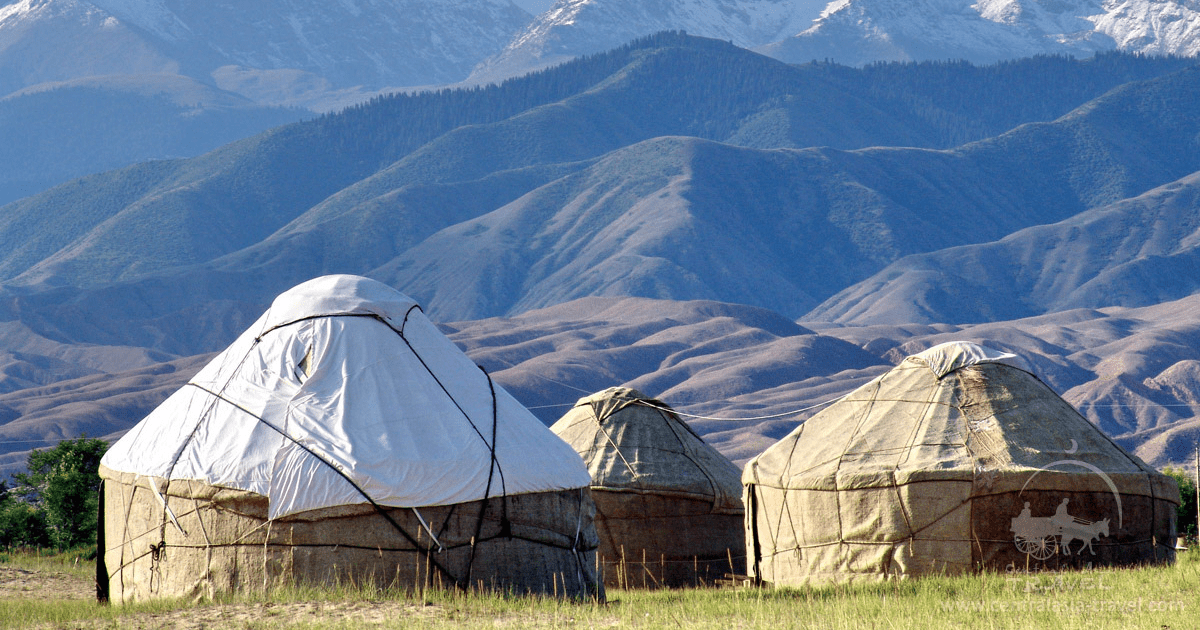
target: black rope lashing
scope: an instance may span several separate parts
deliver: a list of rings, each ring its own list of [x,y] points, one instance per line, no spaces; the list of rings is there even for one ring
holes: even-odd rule
[[[437,536],[439,539],[443,537],[453,519],[456,510],[460,504],[451,504],[440,529],[439,530]]]
[[[169,508],[168,499],[173,472],[183,454],[191,443],[217,403],[215,399],[206,403],[206,409],[202,411],[195,425],[182,442],[172,457],[170,465],[163,478],[164,484],[161,495],[164,507],[160,526],[160,539],[165,540]],[[221,386],[221,393],[226,389],[244,365],[246,361],[260,342],[264,333],[256,337],[234,369],[230,371],[229,376]],[[152,488],[152,492],[158,493],[157,488]],[[220,399],[215,393],[213,398]],[[187,385],[194,385],[190,380]],[[209,391],[198,386],[202,391]]]
[[[387,322],[383,322],[403,337],[410,315],[415,311],[419,311],[423,313],[423,309],[420,308],[419,304],[413,304],[406,312],[404,317],[401,323],[401,327],[398,331]]]
[[[580,590],[586,591],[588,586],[586,578],[586,567],[584,561],[584,555],[587,551],[580,551],[579,544],[583,526],[583,517],[584,495],[585,489],[580,487],[577,497],[577,523],[575,535],[573,539],[571,552],[576,562],[577,575]]]
[[[504,480],[504,476],[496,456],[496,444],[498,429],[498,404],[494,384],[489,374],[484,369],[480,367],[487,379],[492,399],[492,440],[489,446],[490,457],[488,478],[485,487],[485,492],[478,516],[474,535],[471,540],[471,552],[468,560],[467,571],[467,583],[471,581],[477,546],[482,532],[482,527],[489,502],[490,493],[495,473],[499,470],[501,485],[501,537],[511,537],[511,525],[508,519],[506,486]]]
[[[498,432],[498,401],[493,380],[481,366],[487,379],[492,399],[492,438],[490,442],[461,405],[404,334],[406,326],[412,313],[422,309],[414,303],[406,312],[399,329],[381,315],[373,313],[347,313],[314,315],[282,323],[265,330],[257,335],[246,354],[232,371],[220,391],[214,391],[192,382],[187,383],[211,395],[214,399],[173,455],[169,471],[174,469],[186,448],[191,443],[218,400],[226,402],[263,424],[300,448],[343,478],[421,554],[425,555],[430,563],[458,587],[464,589],[469,586],[475,553],[475,545],[481,542],[482,526],[496,473],[500,474],[501,494],[501,530],[499,537],[512,538],[511,523],[508,517],[506,484],[502,467],[496,454],[496,443]],[[461,581],[433,558],[429,549],[423,549],[413,536],[401,527],[384,508],[337,466],[300,442],[275,425],[224,396],[224,390],[243,366],[250,354],[266,335],[278,329],[301,322],[332,317],[363,317],[372,318],[382,323],[397,334],[429,375],[438,385],[489,449],[490,461],[488,478],[472,544],[471,560],[468,565],[466,581]],[[444,532],[450,521],[448,516],[440,529]],[[160,526],[165,529],[166,513]]]
[[[430,367],[407,339],[405,331],[409,318],[414,311],[422,311],[419,305],[413,304],[406,312],[399,329],[384,317],[377,315],[369,315],[396,333],[409,349],[412,354],[441,389],[484,443],[489,447],[492,463],[500,474],[502,486],[504,482],[503,470],[495,454],[495,443],[498,418],[497,398],[494,384],[489,374],[480,366],[476,365],[484,374],[487,379],[492,401],[493,439],[490,444],[471,417]],[[489,484],[491,473],[489,471]]]
[[[405,335],[406,326],[412,313],[420,310],[419,305],[414,304],[406,312],[399,330],[383,317],[375,316],[379,321],[393,330],[407,346],[412,354],[455,406],[475,432],[489,449],[489,473],[484,495],[476,525],[476,534],[473,538],[472,549],[467,568],[466,583],[471,583],[477,542],[482,532],[482,524],[485,518],[492,484],[495,473],[499,472],[502,486],[502,508],[501,523],[502,535],[510,535],[511,527],[507,513],[507,496],[503,470],[496,455],[496,442],[498,430],[498,403],[494,383],[490,375],[481,366],[477,366],[484,374],[488,382],[492,403],[492,439],[490,443],[467,412],[460,404],[442,381],[412,345]]]
[[[335,314],[317,314],[291,320],[277,324],[259,333],[255,338],[255,343],[259,342],[268,334],[278,329],[286,327],[298,323],[334,317],[356,317],[377,319],[381,319],[380,316],[374,313],[339,313]]]
[[[423,548],[395,547],[386,547],[378,545],[365,545],[335,542],[326,543],[278,542],[235,542],[204,544],[167,544],[164,540],[149,546],[147,551],[136,556],[122,564],[121,568],[127,567],[146,557],[156,554],[165,555],[167,549],[199,550],[211,548],[215,549],[226,548],[260,548],[264,547],[320,549],[325,548],[338,548],[393,553],[420,553]],[[502,539],[517,540],[555,549],[585,552],[593,551],[598,547],[575,544],[560,544],[547,539],[517,534],[502,536],[498,534],[480,538],[476,542],[488,542]],[[470,547],[472,542],[468,541],[445,545],[445,551],[451,552]]]
[[[488,444],[487,440],[466,411],[458,402],[425,361],[408,340],[401,329],[397,329],[382,317],[375,316],[376,319],[397,333],[409,349],[412,354],[420,363],[425,370],[451,401],[484,443]],[[409,312],[420,307],[414,305]],[[406,313],[404,324],[406,324],[408,316]],[[495,402],[495,397],[493,392],[493,405]]]
[[[380,505],[364,490],[341,469],[276,426],[238,404],[218,394],[193,383],[188,384],[194,386],[227,403],[257,420],[306,452],[318,461],[328,467],[341,477],[365,499],[386,520],[410,543],[416,548],[418,553],[424,555],[431,565],[440,571],[448,579],[458,587],[465,590],[466,585],[459,582],[449,570],[441,565],[432,555],[428,549],[423,549],[415,538],[410,534]]]
[[[490,447],[490,457],[495,470],[500,475],[501,493],[501,507],[502,511],[501,522],[501,533],[506,536],[511,535],[511,524],[508,517],[507,502],[507,491],[505,477],[496,452],[498,440],[498,402],[494,383],[490,375],[483,367],[478,366],[487,378],[492,401],[492,441]],[[490,492],[493,470],[489,468],[489,477],[485,497],[485,501]]]

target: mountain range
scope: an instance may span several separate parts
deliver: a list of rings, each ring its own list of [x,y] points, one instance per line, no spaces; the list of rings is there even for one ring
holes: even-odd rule
[[[413,296],[475,360],[549,423],[574,399],[610,385],[629,384],[698,416],[691,423],[735,460],[743,461],[796,425],[810,408],[845,393],[916,351],[953,338],[979,342],[1026,356],[1038,374],[1114,438],[1157,465],[1183,462],[1200,431],[1194,262],[1194,191],[1200,166],[1200,68],[1189,58],[1103,53],[1084,59],[1044,56],[980,66],[964,62],[891,63],[856,68],[832,63],[786,64],[723,41],[666,32],[492,86],[379,96],[353,107],[276,127],[192,158],[150,161],[76,179],[0,208],[0,467],[19,467],[27,448],[82,434],[118,436],[252,322],[278,293],[317,274],[354,272],[382,280]]]
[[[1197,241],[1200,219],[1200,174],[1194,173],[1138,196],[1085,211],[1057,223],[1026,228],[995,241],[906,257],[831,298],[806,316],[816,319],[857,324],[950,321],[977,322],[1013,319],[1100,305],[1142,307],[1181,299],[1195,294],[1200,287]],[[973,297],[968,305],[957,299],[966,293]]]
[[[828,403],[886,371],[905,356],[948,340],[968,340],[1020,353],[1040,377],[1123,446],[1156,466],[1182,463],[1190,456],[1200,429],[1198,389],[1200,382],[1198,303],[1196,296],[1145,308],[1077,309],[1029,319],[973,325],[801,325],[766,309],[719,302],[590,297],[510,317],[444,324],[445,333],[548,425],[558,418],[580,398],[618,383],[652,393],[673,405],[704,438],[741,465]],[[145,350],[73,346],[71,359],[109,357],[108,370],[0,394],[0,471],[19,471],[29,450],[82,434],[115,439],[190,378],[214,353],[170,360],[140,355]],[[20,368],[22,357],[11,356],[4,369],[8,384]],[[41,339],[41,351],[52,343]]]
[[[148,160],[192,157],[270,128],[313,116],[305,109],[259,105],[239,95],[223,91],[180,75],[132,75],[113,77],[89,77],[28,87],[0,98],[0,204],[38,193],[64,181]]]
[[[1159,55],[1195,56],[1200,50],[1200,7],[1189,1],[1111,0],[739,0],[560,0],[515,36],[501,52],[478,65],[470,81],[494,81],[606,49],[661,30],[684,30],[691,34],[721,39],[790,63],[829,60],[850,66],[885,61],[962,60],[983,64],[1045,54],[1081,57],[1112,50]]]
[[[456,0],[447,3],[424,0],[354,0],[332,3],[303,0],[268,0],[252,4],[179,0],[17,0],[0,7],[0,94],[7,94],[29,86],[95,76],[182,75],[264,105],[312,105],[315,100],[335,98],[338,91],[366,94],[381,88],[452,83],[466,76],[478,61],[501,50],[513,33],[533,17],[507,0]]]
[[[331,3],[308,0],[267,0],[253,4],[175,0],[0,0],[0,139],[0,205],[71,179],[149,160],[194,156],[284,123],[343,108],[384,93],[499,82],[669,29],[724,40],[790,63],[829,60],[852,66],[882,61],[961,60],[982,64],[1043,54],[1081,57],[1114,50],[1155,55],[1194,56],[1200,48],[1200,18],[1192,1],[1133,0],[699,0],[346,0]]]
[[[288,0],[242,3],[171,0],[17,0],[0,3],[0,174],[0,203],[5,203],[78,177],[149,160],[191,157],[276,126],[367,99],[383,89],[449,83],[463,79],[478,61],[501,50],[513,31],[527,23],[532,16],[507,0],[457,0],[453,2],[356,0],[333,3]]]
[[[760,46],[759,51],[781,60],[794,61],[828,58],[851,65],[887,60],[965,59],[977,63],[990,63],[1006,59],[1042,54],[1090,55],[1100,51],[1117,50],[1147,54],[1193,56],[1200,51],[1200,8],[1192,1],[1058,0],[963,0],[910,2],[905,0],[848,0],[830,3],[808,29],[783,39]]]

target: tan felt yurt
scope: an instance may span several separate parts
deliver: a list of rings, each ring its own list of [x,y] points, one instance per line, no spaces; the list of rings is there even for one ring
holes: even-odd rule
[[[950,342],[909,357],[895,368],[819,412],[747,464],[743,476],[749,573],[762,581],[778,585],[822,584],[984,570],[1037,571],[1089,566],[1173,562],[1178,489],[1173,481],[1126,452],[1034,376],[1018,357],[972,344]]]
[[[732,573],[744,573],[744,512],[741,501],[740,470],[699,436],[666,405],[629,388],[612,388],[581,399],[551,429],[581,454],[591,475],[591,492],[595,503],[600,565],[605,584],[618,587],[673,587],[707,585]]]
[[[384,284],[356,276],[327,276],[303,284],[281,295],[249,330],[109,449],[101,462],[102,494],[98,579],[101,597],[121,602],[163,597],[202,597],[295,584],[375,584],[406,589],[432,587],[484,589],[578,597],[604,597],[595,573],[596,538],[587,471],[578,455],[477,367],[423,315],[415,302]]]

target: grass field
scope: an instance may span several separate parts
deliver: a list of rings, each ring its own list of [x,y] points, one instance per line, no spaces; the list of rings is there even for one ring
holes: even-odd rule
[[[100,606],[93,601],[94,564],[65,555],[0,554],[0,628],[135,629],[167,627],[188,630],[204,628],[274,629],[293,628],[842,628],[990,628],[1004,629],[1055,628],[1087,630],[1126,628],[1200,628],[1200,553],[1194,550],[1181,555],[1178,563],[1172,567],[1097,570],[1065,573],[1015,574],[994,573],[841,587],[789,589],[736,588],[663,591],[610,591],[607,604],[431,591],[417,594],[356,588],[291,589],[212,602],[165,601],[124,606]]]

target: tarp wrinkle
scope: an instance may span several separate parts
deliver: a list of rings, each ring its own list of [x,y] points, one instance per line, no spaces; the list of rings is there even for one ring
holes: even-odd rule
[[[399,580],[406,585],[474,586],[474,577],[490,588],[572,596],[604,596],[593,570],[596,544],[589,475],[579,455],[480,369],[424,316],[414,301],[381,283],[357,276],[328,276],[311,280],[279,296],[256,323],[109,449],[100,463],[106,501],[121,508],[103,510],[109,593],[118,601],[161,596],[194,596],[252,589],[297,580]],[[400,576],[400,566],[418,569]]]
[[[328,276],[307,282],[279,296],[261,319],[151,414],[106,453],[104,464],[114,470],[178,479],[198,479],[216,485],[262,493],[269,498],[273,518],[297,512],[365,501],[353,486],[361,487],[380,505],[406,507],[453,504],[487,498],[490,477],[502,471],[501,486],[506,494],[560,490],[588,486],[590,479],[577,454],[500,387],[493,388],[489,378],[422,314],[413,301],[386,285],[357,276]],[[301,453],[287,454],[292,448],[316,444],[328,466],[306,464]],[[282,441],[258,439],[263,421],[288,438]],[[268,488],[258,480],[274,479]],[[269,418],[286,419],[286,426]],[[254,331],[273,331],[258,337]]]

